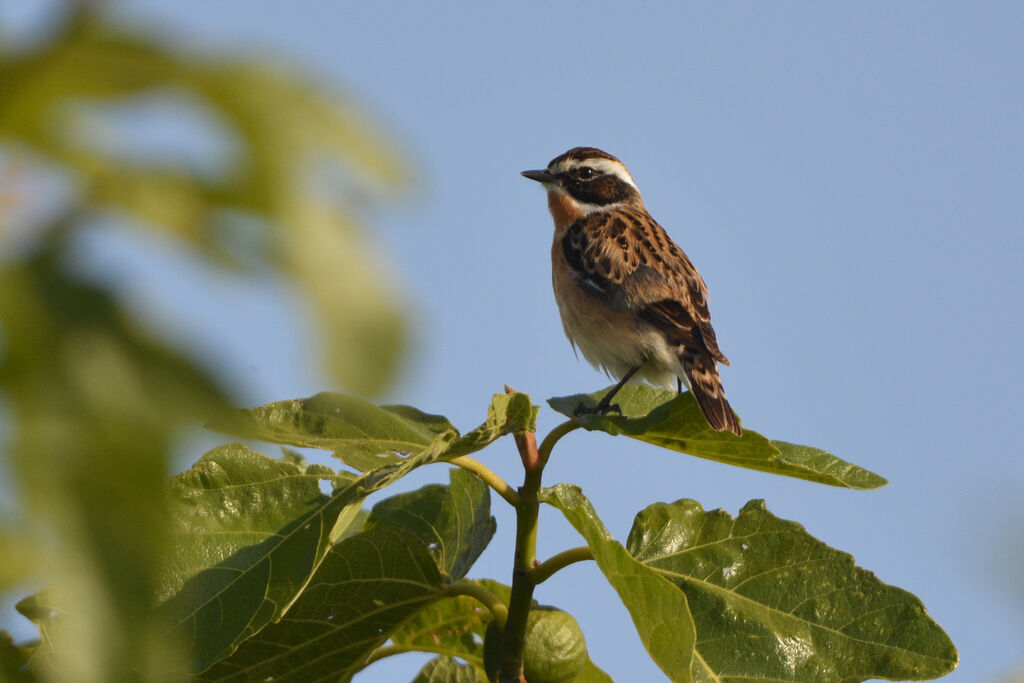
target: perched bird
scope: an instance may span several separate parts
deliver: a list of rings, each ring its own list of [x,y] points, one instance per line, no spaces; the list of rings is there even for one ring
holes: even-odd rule
[[[566,335],[590,363],[621,381],[598,405],[588,410],[581,406],[576,413],[616,410],[610,399],[634,375],[662,386],[681,388],[683,383],[691,391],[712,429],[742,435],[740,424],[725,396],[716,363],[729,364],[720,350],[710,320],[705,282],[687,256],[649,214],[632,177],[619,159],[593,147],[576,147],[553,159],[544,170],[523,171],[522,176],[544,184],[555,228],[551,255],[554,292]]]

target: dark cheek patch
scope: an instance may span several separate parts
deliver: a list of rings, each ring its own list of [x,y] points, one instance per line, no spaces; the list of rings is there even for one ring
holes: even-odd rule
[[[574,197],[583,202],[600,206],[626,200],[635,192],[630,186],[617,177],[610,175],[604,175],[589,181],[583,181],[572,179],[567,181],[565,187]]]

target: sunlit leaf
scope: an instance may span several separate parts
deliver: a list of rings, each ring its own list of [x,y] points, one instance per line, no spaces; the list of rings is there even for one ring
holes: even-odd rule
[[[686,596],[664,577],[631,556],[624,547],[612,538],[588,501],[578,487],[560,484],[540,491],[540,500],[558,508],[570,523],[586,540],[600,569],[617,593],[629,612],[642,642],[658,666],[674,681],[691,681],[691,665],[694,655],[695,631]]]
[[[399,527],[421,539],[430,550],[443,574],[452,579],[462,578],[487,546],[496,531],[496,521],[490,514],[489,488],[470,472],[453,468],[450,473],[450,486],[428,485],[414,491],[393,496],[375,505],[369,519],[369,525],[384,523]]]
[[[675,503],[652,505],[638,515],[626,546],[636,559],[674,583],[687,596],[696,626],[697,638],[693,669],[695,681],[860,681],[869,679],[922,680],[941,676],[955,669],[959,657],[947,634],[928,616],[920,600],[904,590],[884,584],[870,572],[855,566],[853,557],[828,546],[809,535],[801,525],[777,518],[765,509],[763,501],[750,501],[735,519],[722,510],[706,512],[693,500],[682,500]]]
[[[577,406],[595,406],[607,390],[588,395],[581,394],[550,399],[549,403],[555,410],[575,419],[585,429],[603,431],[613,435],[624,435],[669,449],[728,464],[835,486],[858,489],[873,489],[887,484],[884,478],[819,449],[777,441],[771,441],[754,431],[744,428],[742,437],[713,430],[707,422],[689,391],[681,394],[644,385],[625,386],[616,395],[615,400],[623,414],[587,415],[574,416]]]
[[[218,423],[216,427],[241,436],[292,445],[330,450],[346,464],[364,471],[401,462],[405,456],[422,454],[429,450],[439,458],[450,458],[478,451],[505,434],[535,430],[537,408],[531,404],[528,396],[520,393],[496,394],[493,398],[484,424],[462,436],[444,416],[428,414],[408,406],[377,406],[356,397],[332,393],[321,393],[309,398],[275,402],[240,413],[237,420]]]

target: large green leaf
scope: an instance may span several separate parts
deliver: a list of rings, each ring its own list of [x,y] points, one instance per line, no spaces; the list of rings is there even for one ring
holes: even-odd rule
[[[217,663],[202,675],[202,680],[215,681],[275,680],[280,681],[346,681],[364,665],[370,654],[388,639],[390,632],[411,615],[442,596],[445,582],[426,546],[418,538],[400,529],[382,524],[343,540],[332,548],[309,584],[283,618],[244,642],[232,656]]]
[[[238,444],[224,446],[207,453],[188,471],[172,480],[170,493],[173,537],[163,564],[157,596],[161,604],[159,614],[170,623],[168,635],[189,645],[193,669],[198,670],[229,654],[240,642],[278,618],[299,593],[328,549],[330,532],[345,506],[358,505],[362,498],[351,493],[329,497],[320,492],[319,480],[335,478],[333,470],[320,466],[304,468],[294,463],[273,460]]]
[[[599,567],[628,610],[643,644],[659,667],[674,681],[690,682],[696,635],[686,596],[663,576],[632,557],[623,546],[613,539],[578,487],[561,484],[540,490],[540,500],[559,509],[587,542]]]
[[[404,649],[424,651],[457,657],[473,664],[483,671],[483,641],[486,628],[492,619],[490,611],[476,599],[465,595],[458,595],[434,603],[421,610],[390,635],[395,646]],[[508,604],[510,593],[510,587],[495,581],[484,579],[475,582],[487,589],[503,603]]]
[[[280,617],[295,600],[325,556],[331,544],[346,536],[345,526],[355,518],[364,499],[419,466],[434,461],[429,452],[359,476],[335,474],[323,466],[303,468],[293,462],[278,462],[237,445],[221,447],[206,455],[192,470],[178,477],[173,486],[176,531],[161,589],[161,615],[171,623],[168,633],[190,645],[194,671],[204,668],[228,654],[241,642]],[[331,478],[336,488],[331,496],[321,494],[317,480]]]
[[[460,663],[452,657],[441,655],[432,660],[425,665],[413,680],[413,683],[487,683],[487,678],[481,670],[474,666]]]
[[[292,663],[317,652],[336,669],[355,672],[400,623],[420,618],[418,611],[436,609],[432,601],[445,594],[447,583],[465,573],[493,534],[495,523],[489,512],[489,489],[471,474],[455,468],[450,486],[429,485],[414,492],[399,494],[378,503],[368,519],[366,531],[343,539],[333,547],[323,564],[283,618],[240,647],[226,663],[216,665],[207,675],[212,678],[232,678],[235,666],[242,672],[241,677],[280,675],[276,659],[265,660],[263,645],[274,643],[273,652]],[[295,680],[312,679],[331,669],[303,668]],[[359,481],[370,481],[389,468],[380,468],[361,477]],[[361,490],[360,486],[345,485],[331,499],[343,498],[349,489]],[[339,580],[348,582],[344,590],[336,585]],[[408,590],[394,588],[410,581]],[[307,649],[306,636],[314,640]],[[423,556],[433,564],[428,569]],[[388,533],[370,533],[379,529]]]
[[[462,578],[487,546],[496,531],[496,522],[490,513],[489,488],[474,475],[462,469],[451,469],[450,474],[450,486],[428,485],[414,491],[393,496],[375,505],[369,519],[369,524],[384,523],[399,527],[421,539],[429,548],[442,572],[451,579]]]
[[[886,479],[816,448],[769,440],[756,432],[745,428],[742,437],[712,430],[689,391],[681,394],[644,385],[635,385],[622,388],[615,398],[622,411],[622,415],[615,414],[574,416],[577,406],[594,406],[609,389],[589,395],[581,394],[550,399],[549,404],[557,411],[574,419],[585,429],[603,431],[613,435],[623,435],[673,450],[724,463],[761,471],[789,476],[830,485],[858,489],[874,489],[886,484]]]
[[[870,572],[855,566],[854,559],[810,536],[801,525],[772,516],[761,501],[750,501],[735,519],[722,510],[706,512],[692,499],[673,503],[652,505],[638,515],[626,545],[632,556],[673,583],[687,596],[697,630],[696,652],[693,663],[694,681],[790,681],[849,682],[869,679],[918,680],[934,678],[954,670],[959,659],[955,648],[941,628],[930,619],[920,601],[908,592],[882,583]]]
[[[519,393],[497,394],[493,397],[485,423],[463,436],[444,416],[428,414],[408,406],[377,406],[358,398],[336,393],[321,393],[309,398],[275,402],[264,406],[241,412],[237,420],[215,426],[242,436],[291,445],[330,450],[347,465],[363,471],[401,462],[405,456],[416,456],[430,451],[438,458],[450,458],[480,450],[504,434],[535,430],[537,408],[531,404],[528,395]]]

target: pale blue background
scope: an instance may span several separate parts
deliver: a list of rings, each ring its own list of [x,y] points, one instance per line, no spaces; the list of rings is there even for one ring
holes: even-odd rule
[[[734,469],[618,439],[578,433],[563,440],[545,480],[580,483],[613,533],[624,540],[635,512],[650,502],[689,497],[734,513],[750,498],[765,498],[773,513],[795,520],[887,581],[916,593],[959,647],[963,663],[949,681],[990,681],[1024,663],[1024,519],[1018,503],[1024,472],[1019,444],[1024,230],[1024,6],[1019,3],[588,3],[453,4],[123,0],[118,15],[197,49],[281,56],[366,105],[397,137],[418,172],[418,190],[402,205],[370,217],[416,312],[418,344],[403,382],[387,398],[445,414],[467,430],[481,421],[490,395],[507,383],[542,399],[605,386],[605,379],[574,357],[561,331],[549,284],[550,223],[541,189],[517,175],[578,144],[600,146],[626,161],[654,214],[699,266],[709,286],[715,328],[732,365],[722,375],[744,425],[776,438],[819,446],[890,478],[890,485],[876,492],[851,492]],[[182,270],[177,259],[144,260],[140,250],[97,239],[90,250],[93,268],[129,289],[134,301],[225,372],[254,404],[325,390],[284,292],[272,285],[256,289]],[[538,589],[537,599],[568,609],[582,622],[594,660],[620,681],[663,680],[594,565],[576,565]],[[470,576],[510,579],[512,518],[498,500],[499,536]],[[570,528],[550,511],[542,517],[541,556],[580,543]],[[408,680],[425,659],[407,655],[374,665],[359,681]],[[503,442],[481,457],[511,481],[521,478],[512,442]],[[419,472],[406,487],[446,478],[442,470]],[[558,422],[545,408],[542,432]]]

